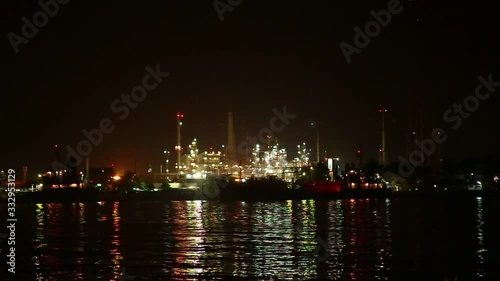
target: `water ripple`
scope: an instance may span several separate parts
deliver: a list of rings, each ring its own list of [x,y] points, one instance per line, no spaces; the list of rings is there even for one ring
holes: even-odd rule
[[[41,204],[20,206],[18,211],[24,219],[19,221],[23,234],[17,239],[25,242],[18,246],[18,266],[29,280],[118,280],[124,271],[135,280],[221,280],[229,278],[245,280],[268,280],[271,276],[280,280],[410,280],[442,280],[451,274],[484,278],[496,274],[494,254],[499,255],[498,243],[493,243],[497,229],[489,226],[485,218],[498,211],[498,203],[479,198],[475,201],[454,203],[402,199],[392,200],[387,199],[327,200],[307,200],[268,202],[237,202],[223,203],[212,201],[136,202],[107,202],[68,204]]]

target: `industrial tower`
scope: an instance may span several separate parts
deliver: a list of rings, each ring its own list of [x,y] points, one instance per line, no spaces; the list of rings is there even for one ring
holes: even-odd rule
[[[178,112],[176,116],[177,118],[177,146],[176,144],[175,149],[177,152],[177,171],[180,175],[180,173],[182,166],[182,158],[181,153],[182,149],[181,144],[181,130],[183,114],[182,114]]]
[[[236,145],[235,136],[234,125],[233,114],[232,112],[228,112],[228,117],[227,138],[228,136],[227,142],[226,155],[228,162],[229,165],[232,166],[237,164]]]
[[[381,113],[381,123],[382,121],[381,130],[381,143],[382,145],[380,149],[381,157],[381,163],[382,165],[386,165],[387,164],[386,151],[386,144],[385,125],[385,114],[387,111],[387,109],[383,108],[382,108],[377,111],[380,113]]]

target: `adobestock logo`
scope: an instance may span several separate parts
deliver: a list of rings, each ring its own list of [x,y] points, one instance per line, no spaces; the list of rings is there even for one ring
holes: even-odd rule
[[[223,189],[226,188],[229,184],[230,179],[210,177],[197,191],[196,189],[195,193],[194,200],[204,200],[217,199]]]
[[[26,17],[22,17],[21,20],[24,23],[22,27],[21,32],[22,36],[12,32],[8,33],[7,36],[16,54],[19,52],[19,44],[28,44],[29,40],[35,37],[38,33],[40,28],[46,26],[49,20],[49,17],[55,17],[58,13],[61,5],[69,4],[70,0],[40,0],[38,3],[41,8],[41,10],[34,13],[31,21]]]
[[[244,1],[242,0],[227,0],[227,4],[223,2],[220,0],[214,0],[212,4],[213,4],[214,8],[217,13],[221,22],[225,21],[224,20],[224,13],[227,11],[231,12]]]
[[[355,47],[345,42],[341,42],[339,46],[348,64],[350,64],[352,60],[351,57],[354,54],[360,54],[362,49],[367,47],[370,43],[371,39],[379,35],[383,27],[387,27],[391,21],[392,15],[396,15],[402,12],[403,8],[398,0],[390,0],[387,5],[387,10],[381,10],[377,12],[373,10],[369,12],[375,20],[368,22],[365,26],[364,31],[358,27],[354,27],[354,30],[356,33],[353,40]]]
[[[250,152],[251,148],[255,146],[259,141],[264,144],[268,142],[268,137],[273,138],[275,133],[281,132],[285,129],[286,125],[290,124],[290,120],[296,119],[297,114],[289,114],[285,105],[281,112],[277,108],[273,108],[272,112],[276,115],[270,119],[269,123],[269,127],[266,127],[259,130],[257,136],[249,137],[244,141],[239,144],[237,148],[238,153],[242,155],[246,155]]]
[[[471,114],[479,108],[481,101],[483,102],[490,98],[492,93],[496,92],[496,88],[500,87],[500,83],[493,80],[492,74],[488,74],[487,78],[478,75],[479,84],[476,86],[474,94],[465,97],[461,103],[454,103],[452,108],[447,109],[443,114],[443,119],[445,123],[454,123],[451,127],[452,130],[458,130],[462,125],[464,119],[470,118]],[[420,148],[411,152],[408,156],[408,160],[401,155],[397,157],[400,162],[398,169],[399,174],[404,177],[410,177],[414,172],[416,167],[423,164],[426,158],[432,155],[436,151],[436,147],[438,144],[442,144],[449,138],[442,128],[435,128],[432,133],[430,138],[426,138],[420,141],[415,139],[415,144]]]
[[[319,262],[323,262],[330,258],[330,252],[329,254],[330,248],[328,244],[324,239],[319,236],[317,236],[316,238],[316,242],[319,244],[315,247],[314,254],[314,258]]]

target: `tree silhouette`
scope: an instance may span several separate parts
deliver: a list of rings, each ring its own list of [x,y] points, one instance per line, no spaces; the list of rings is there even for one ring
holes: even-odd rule
[[[330,172],[327,165],[322,161],[318,162],[314,168],[315,181],[326,181],[330,180],[329,172]]]

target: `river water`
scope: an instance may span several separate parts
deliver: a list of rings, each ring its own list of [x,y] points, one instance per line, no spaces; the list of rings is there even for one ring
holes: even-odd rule
[[[500,227],[496,226],[500,212],[500,199],[490,198],[447,199],[400,199],[328,200],[302,200],[271,202],[235,202],[197,201],[147,202],[105,202],[62,204],[54,203],[17,206],[16,245],[16,274],[5,272],[3,280],[249,280],[323,280],[455,280],[500,280]],[[5,256],[6,241],[2,241],[2,256]],[[1,205],[0,209],[4,214],[6,206]]]

